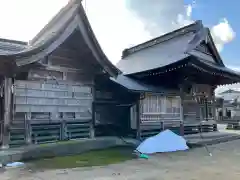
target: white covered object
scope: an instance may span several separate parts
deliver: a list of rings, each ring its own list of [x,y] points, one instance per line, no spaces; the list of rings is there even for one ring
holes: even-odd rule
[[[24,163],[20,162],[12,162],[14,163],[10,163],[6,164],[6,167],[19,167],[24,165]]]
[[[137,151],[141,152],[142,153],[149,154],[161,152],[169,152],[180,151],[189,149],[189,148],[186,143],[186,140],[182,137],[176,134],[170,130],[166,130],[162,132],[145,140],[137,147]]]

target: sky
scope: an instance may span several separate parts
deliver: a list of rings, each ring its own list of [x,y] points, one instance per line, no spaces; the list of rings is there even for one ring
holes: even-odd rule
[[[227,66],[236,70],[240,70],[240,64],[238,50],[240,46],[240,37],[237,36],[240,34],[240,22],[237,17],[238,12],[238,8],[240,4],[237,0],[230,3],[224,0],[199,0],[195,1],[191,0],[83,0],[83,5],[96,36],[103,50],[111,61],[115,64],[120,60],[122,50],[138,44],[189,24],[197,20],[202,20],[205,26],[209,27],[215,43],[221,55],[224,62]],[[1,22],[0,35],[1,38],[11,39],[25,41],[31,40],[49,21],[61,8],[67,4],[68,0],[0,0],[0,24]],[[240,85],[232,85],[233,88],[240,88]],[[229,86],[220,87],[221,90],[229,88]]]

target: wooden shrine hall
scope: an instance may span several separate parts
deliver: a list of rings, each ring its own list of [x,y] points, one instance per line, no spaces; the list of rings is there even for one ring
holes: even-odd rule
[[[182,123],[185,129],[180,133],[196,133],[200,131],[214,131],[218,128],[215,119],[216,115],[214,90],[219,85],[236,83],[240,81],[240,74],[226,67],[225,66],[215,46],[208,28],[204,27],[201,21],[197,21],[187,26],[133,47],[123,51],[122,58],[116,66],[124,73],[117,77],[116,82],[127,88],[140,94],[137,106],[132,111],[137,111],[133,117],[137,116],[139,120],[136,127],[139,136],[144,136],[145,131],[152,132],[155,128],[159,133],[159,128],[163,128],[181,127]]]
[[[102,101],[111,98],[111,93],[98,91],[96,88],[105,86],[96,83],[96,79],[105,79],[110,82],[109,77],[116,77],[120,72],[107,58],[103,52],[95,37],[80,0],[72,0],[28,43],[3,39],[0,40],[0,64],[1,88],[2,92],[0,102],[1,106],[0,139],[3,149],[12,146],[18,146],[26,144],[36,144],[64,140],[82,138],[93,138],[95,135],[95,107],[94,103],[99,102],[100,106]]]
[[[123,55],[117,66],[113,65],[104,54],[95,37],[80,0],[72,0],[28,43],[4,39],[0,39],[0,83],[1,87],[0,106],[0,143],[3,148],[32,144],[36,144],[83,138],[93,138],[97,136],[128,136],[142,138],[155,134],[162,130],[169,128],[180,134],[193,133],[199,132],[199,130],[210,131],[216,130],[214,89],[218,85],[235,83],[240,81],[240,75],[225,67],[216,49],[208,29],[204,27],[200,21],[170,33],[123,51]]]

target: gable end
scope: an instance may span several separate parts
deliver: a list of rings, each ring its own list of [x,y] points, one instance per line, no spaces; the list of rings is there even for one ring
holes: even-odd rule
[[[196,47],[196,51],[197,50],[208,55],[211,55],[212,57],[212,54],[210,50],[209,49],[206,44],[201,43],[200,45]]]
[[[128,56],[129,55],[147,48],[149,48],[156,45],[177,37],[192,32],[196,32],[201,26],[202,28],[202,23],[201,21],[197,21],[194,23],[189,25],[171,32],[156,38],[150,40],[141,44],[135,46],[127,49],[124,49],[122,53],[122,58],[124,58]]]

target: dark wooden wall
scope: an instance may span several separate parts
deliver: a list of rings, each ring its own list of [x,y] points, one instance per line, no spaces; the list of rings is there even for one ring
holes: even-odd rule
[[[132,133],[130,125],[131,122],[130,117],[130,108],[133,104],[137,102],[137,94],[128,91],[122,87],[116,84],[112,81],[103,77],[101,78],[97,78],[96,81],[95,104],[95,125],[98,136],[105,135],[117,135],[126,136]]]
[[[37,63],[32,65],[28,71],[26,79],[16,77],[14,84],[13,107],[13,119],[11,127],[11,145],[20,145],[26,143],[43,143],[60,140],[82,138],[89,138],[94,136],[93,129],[93,109],[94,93],[95,89],[94,84],[94,77],[99,73],[96,69],[96,66],[92,66],[92,59],[87,60],[79,58],[77,51],[60,47],[48,57]]]

